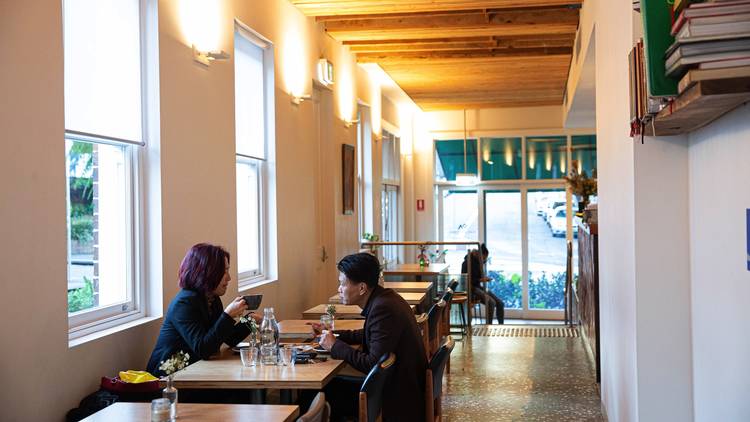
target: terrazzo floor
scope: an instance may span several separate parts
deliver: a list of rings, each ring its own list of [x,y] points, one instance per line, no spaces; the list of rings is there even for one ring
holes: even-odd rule
[[[483,421],[603,421],[594,370],[589,363],[581,338],[487,337],[473,336],[457,342],[451,357],[451,373],[444,378],[443,391],[443,415],[446,422]]]

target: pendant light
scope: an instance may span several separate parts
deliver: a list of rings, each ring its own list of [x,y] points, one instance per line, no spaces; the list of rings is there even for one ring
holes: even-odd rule
[[[461,186],[474,186],[478,183],[478,179],[477,175],[472,173],[468,173],[468,166],[467,139],[466,116],[466,111],[464,108],[463,113],[463,147],[464,155],[464,173],[456,173],[456,185]]]

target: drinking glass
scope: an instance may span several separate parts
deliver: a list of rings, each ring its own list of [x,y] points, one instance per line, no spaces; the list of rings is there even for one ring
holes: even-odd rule
[[[325,330],[332,330],[333,328],[333,319],[330,315],[326,314],[322,314],[320,318],[320,324],[322,325],[322,329]]]
[[[240,348],[240,354],[243,366],[248,367],[256,366],[258,358],[258,348],[253,347]]]
[[[281,351],[281,358],[283,366],[294,366],[294,349],[292,345],[285,345]]]

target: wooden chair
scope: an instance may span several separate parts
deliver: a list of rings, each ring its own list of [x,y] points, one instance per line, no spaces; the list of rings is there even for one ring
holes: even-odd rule
[[[330,405],[326,401],[324,392],[319,392],[315,397],[310,406],[307,412],[298,418],[296,422],[328,422],[330,415]]]
[[[425,399],[426,410],[425,412],[426,422],[437,422],[441,421],[442,415],[442,408],[441,404],[442,392],[442,380],[444,371],[449,360],[450,355],[455,345],[455,342],[450,335],[430,361],[426,374]]]
[[[437,350],[438,346],[440,343],[442,320],[445,313],[444,311],[448,303],[441,299],[432,306],[428,312],[428,326],[429,336],[428,361],[432,357]]]
[[[428,361],[430,357],[429,351],[430,353],[429,329],[428,320],[428,313],[423,313],[415,316],[418,328],[419,328],[422,338],[422,340],[426,355]]]
[[[396,358],[395,353],[389,353],[380,358],[379,362],[374,366],[365,379],[359,394],[359,422],[378,422],[382,421],[382,410],[384,387],[387,380],[393,371]]]
[[[440,334],[436,341],[434,349],[435,353],[437,350],[437,345],[441,343],[443,337],[447,337],[450,336],[450,312],[451,304],[454,293],[452,290],[447,290],[441,299],[446,305],[443,309],[443,314],[441,318],[440,329]],[[447,372],[450,373],[450,360],[448,357],[447,368]]]

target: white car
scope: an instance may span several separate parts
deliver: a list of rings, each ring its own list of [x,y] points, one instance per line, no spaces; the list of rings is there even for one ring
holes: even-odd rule
[[[557,209],[561,207],[564,211],[566,203],[563,199],[560,201],[550,201],[545,212],[543,216],[548,225],[551,224],[550,221],[556,214]]]
[[[553,237],[561,236],[564,237],[566,233],[567,226],[566,211],[565,205],[558,207],[554,209],[554,215],[549,221],[550,228],[552,232]],[[577,234],[577,228],[579,217],[575,216],[572,223],[573,227],[572,228],[574,238]],[[573,212],[577,212],[577,206],[574,205]]]

